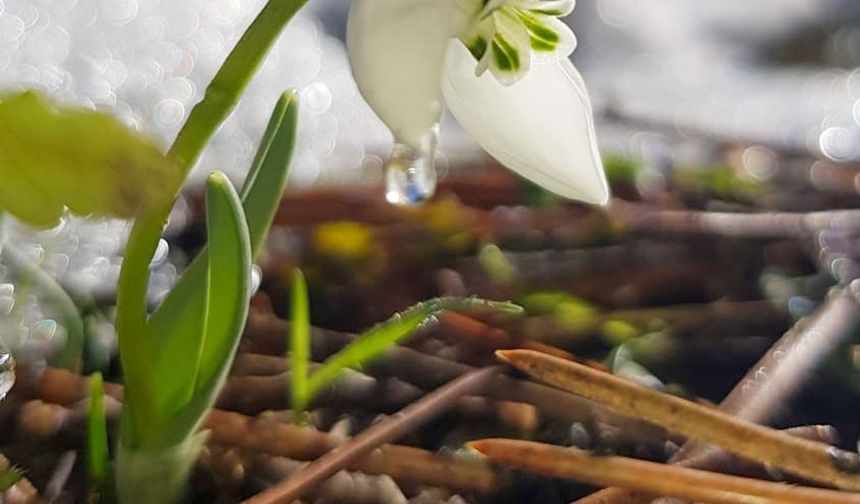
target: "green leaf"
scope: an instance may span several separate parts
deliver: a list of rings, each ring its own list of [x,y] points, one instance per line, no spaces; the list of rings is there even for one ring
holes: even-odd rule
[[[106,480],[109,464],[108,436],[107,431],[104,398],[104,388],[101,374],[97,372],[92,374],[89,379],[89,406],[87,414],[87,467],[91,485],[98,489],[102,487]]]
[[[294,411],[297,417],[303,413],[307,404],[308,393],[307,386],[311,340],[307,286],[301,270],[295,269],[293,276],[291,299],[291,318],[289,343],[291,364],[291,395]]]
[[[152,375],[155,382],[151,390],[158,391],[157,407],[161,412],[189,400],[194,386],[194,373],[187,365],[188,355],[195,355],[203,329],[206,302],[205,297],[207,266],[209,256],[208,245],[199,253],[149,320],[147,330],[150,339],[159,350],[159,360],[164,362],[162,369],[172,369],[166,376]],[[298,102],[294,90],[282,95],[274,109],[262,141],[242,189],[243,199],[252,255],[257,254],[279,203],[287,180],[288,170],[295,140]],[[152,356],[140,356],[142,360]]]
[[[249,229],[253,254],[256,257],[277,210],[284,190],[287,184],[288,168],[295,144],[299,100],[295,90],[289,90],[281,96],[276,105],[255,157],[240,193]]]
[[[224,174],[217,172],[212,174],[207,182],[207,227],[208,243],[213,253],[209,255],[208,276],[207,316],[203,344],[200,353],[200,360],[195,389],[195,394],[208,387],[210,382],[218,379],[232,359],[245,324],[251,292],[251,251],[248,227],[238,194]]]
[[[66,206],[76,214],[132,218],[143,206],[172,197],[180,182],[175,165],[162,155],[156,146],[142,135],[131,130],[107,113],[83,109],[56,106],[35,92],[27,92],[0,97],[0,181],[0,209],[32,225],[43,227],[56,225]]]
[[[180,410],[172,415],[159,436],[158,444],[169,446],[182,440],[194,431],[211,405],[226,376],[236,351],[246,320],[251,290],[251,251],[248,229],[238,195],[224,174],[215,171],[207,181],[206,196],[208,245],[214,253],[209,255],[206,282],[207,290],[204,297],[206,304],[203,331],[196,348],[190,354],[178,355],[171,353],[174,343],[184,338],[193,339],[200,333],[176,334],[166,342],[158,370],[162,376],[169,375],[165,383],[173,386],[185,384],[177,381],[177,376],[185,380],[188,373],[177,373],[176,365],[195,370],[190,381],[193,385],[186,398],[173,406]]]
[[[458,298],[444,297],[422,302],[394,316],[364,333],[342,350],[325,361],[308,379],[306,400],[310,402],[321,390],[336,380],[342,371],[347,368],[359,368],[380,356],[387,350],[410,335],[426,321],[444,310],[493,310],[513,314],[522,313],[522,308],[514,303],[489,301],[477,298]]]
[[[16,467],[13,466],[0,469],[0,492],[5,492],[11,488],[20,481],[22,477],[22,472]]]

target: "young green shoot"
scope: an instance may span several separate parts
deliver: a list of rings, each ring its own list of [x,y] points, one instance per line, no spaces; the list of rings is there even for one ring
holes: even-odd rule
[[[481,310],[491,310],[511,314],[522,314],[522,307],[509,302],[490,301],[474,297],[466,298],[441,297],[419,303],[408,309],[375,326],[358,337],[350,344],[327,360],[307,378],[305,390],[300,392],[297,412],[303,411],[316,395],[337,380],[341,373],[348,368],[361,368],[384,354],[388,349],[404,340],[429,321],[435,320],[436,316],[444,310],[470,311]],[[292,379],[296,380],[294,367]]]
[[[307,395],[308,389],[307,385],[311,346],[311,338],[307,286],[303,275],[300,269],[294,270],[291,292],[291,317],[289,340],[291,367],[291,400],[297,422],[303,414],[308,401]]]
[[[18,483],[22,479],[23,475],[20,469],[15,466],[11,466],[0,469],[0,492],[4,492],[8,490]]]
[[[197,430],[221,387],[232,362],[245,321],[250,297],[251,260],[258,251],[276,210],[287,180],[287,169],[294,145],[298,103],[294,92],[286,92],[278,102],[240,195],[222,173],[211,174],[206,185],[206,209],[208,244],[153,315],[148,317],[146,299],[149,261],[170,208],[187,172],[177,169],[177,158],[162,155],[150,140],[126,127],[108,113],[57,106],[33,91],[0,98],[0,139],[0,171],[10,183],[0,188],[0,209],[33,226],[53,226],[67,208],[73,213],[136,219],[123,264],[118,294],[117,327],[124,375],[125,395],[117,457],[116,486],[120,502],[171,502],[177,498],[206,437]],[[261,40],[259,32],[251,38],[268,47],[275,37],[270,20],[262,24],[269,34]],[[248,79],[257,65],[251,60],[240,65],[234,57],[231,67],[234,77],[245,64]],[[272,1],[281,16],[303,2]],[[78,323],[81,317],[67,297],[56,294],[55,298],[68,301],[64,306]],[[106,452],[94,444],[96,465],[102,466]],[[81,341],[75,341],[69,359],[77,361]],[[42,271],[20,261],[19,267],[34,275]],[[71,323],[70,330],[83,333],[82,324]],[[58,293],[62,291],[56,283],[44,283]],[[106,476],[93,465],[97,479]],[[21,178],[19,173],[33,173],[39,176]],[[247,79],[235,82],[241,89]],[[5,255],[16,257],[8,247]]]
[[[104,388],[102,376],[98,372],[91,375],[88,382],[89,404],[87,415],[87,428],[86,432],[87,446],[87,470],[91,487],[100,492],[104,489],[109,469],[109,452],[104,397]]]

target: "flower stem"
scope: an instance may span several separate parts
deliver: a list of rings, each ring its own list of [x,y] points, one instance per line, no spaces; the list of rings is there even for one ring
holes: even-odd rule
[[[177,196],[185,179],[211,137],[234,108],[246,87],[286,24],[308,0],[269,0],[238,42],[208,87],[203,99],[193,109],[169,151],[169,156],[176,161],[180,182],[175,189]],[[146,418],[154,391],[150,389],[147,363],[154,343],[146,340],[147,294],[150,263],[172,206],[172,199],[165,204],[157,205],[144,211],[136,220],[129,237],[119,282],[116,321],[120,346],[120,351],[130,402],[136,405],[133,411],[135,428],[153,430],[158,428],[157,424]],[[132,441],[124,437],[125,442]]]

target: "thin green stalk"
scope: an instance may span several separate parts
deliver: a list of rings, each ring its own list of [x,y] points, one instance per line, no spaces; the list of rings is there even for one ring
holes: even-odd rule
[[[101,374],[97,372],[91,375],[89,379],[89,406],[87,416],[87,467],[91,485],[98,491],[101,492],[107,477],[109,462],[108,441],[104,397],[104,388]]]
[[[311,340],[307,286],[301,270],[295,269],[293,277],[291,299],[291,310],[290,339],[289,343],[291,363],[291,396],[293,409],[298,419],[304,412],[307,405],[308,395],[307,387]]]
[[[195,106],[168,153],[177,163],[181,181],[175,189],[177,195],[185,179],[213,134],[234,108],[246,86],[261,64],[268,51],[288,22],[307,0],[270,0],[245,32],[209,85],[202,101]],[[116,322],[120,346],[120,356],[126,378],[127,392],[131,403],[136,405],[132,413],[132,421],[138,425],[147,425],[146,414],[155,391],[147,390],[146,363],[140,355],[151,355],[151,342],[146,341],[145,329],[147,309],[146,296],[149,278],[149,265],[172,206],[172,201],[147,210],[137,218],[130,234],[118,285],[117,314]]]
[[[236,105],[245,88],[283,29],[297,11],[305,4],[308,0],[270,0],[264,7],[243,35],[211,82],[202,101],[195,106],[169,151],[170,155],[179,161],[185,176],[197,159],[211,136]]]
[[[359,368],[370,363],[392,347],[411,335],[426,322],[445,310],[473,311],[478,310],[491,310],[515,315],[523,312],[521,306],[508,302],[490,301],[474,297],[465,298],[441,297],[419,303],[375,326],[361,335],[340,351],[327,359],[307,380],[304,401],[312,401],[317,394],[336,380],[345,368]]]

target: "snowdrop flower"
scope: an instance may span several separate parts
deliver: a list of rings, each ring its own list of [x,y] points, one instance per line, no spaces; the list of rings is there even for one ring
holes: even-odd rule
[[[364,98],[393,133],[396,143],[387,170],[387,198],[394,203],[417,203],[432,195],[436,177],[433,162],[439,123],[445,105],[468,133],[491,155],[508,168],[559,195],[596,204],[607,204],[609,192],[596,143],[590,101],[582,78],[567,58],[577,45],[573,33],[559,18],[572,12],[575,0],[353,0],[347,30],[347,47],[353,74]]]

